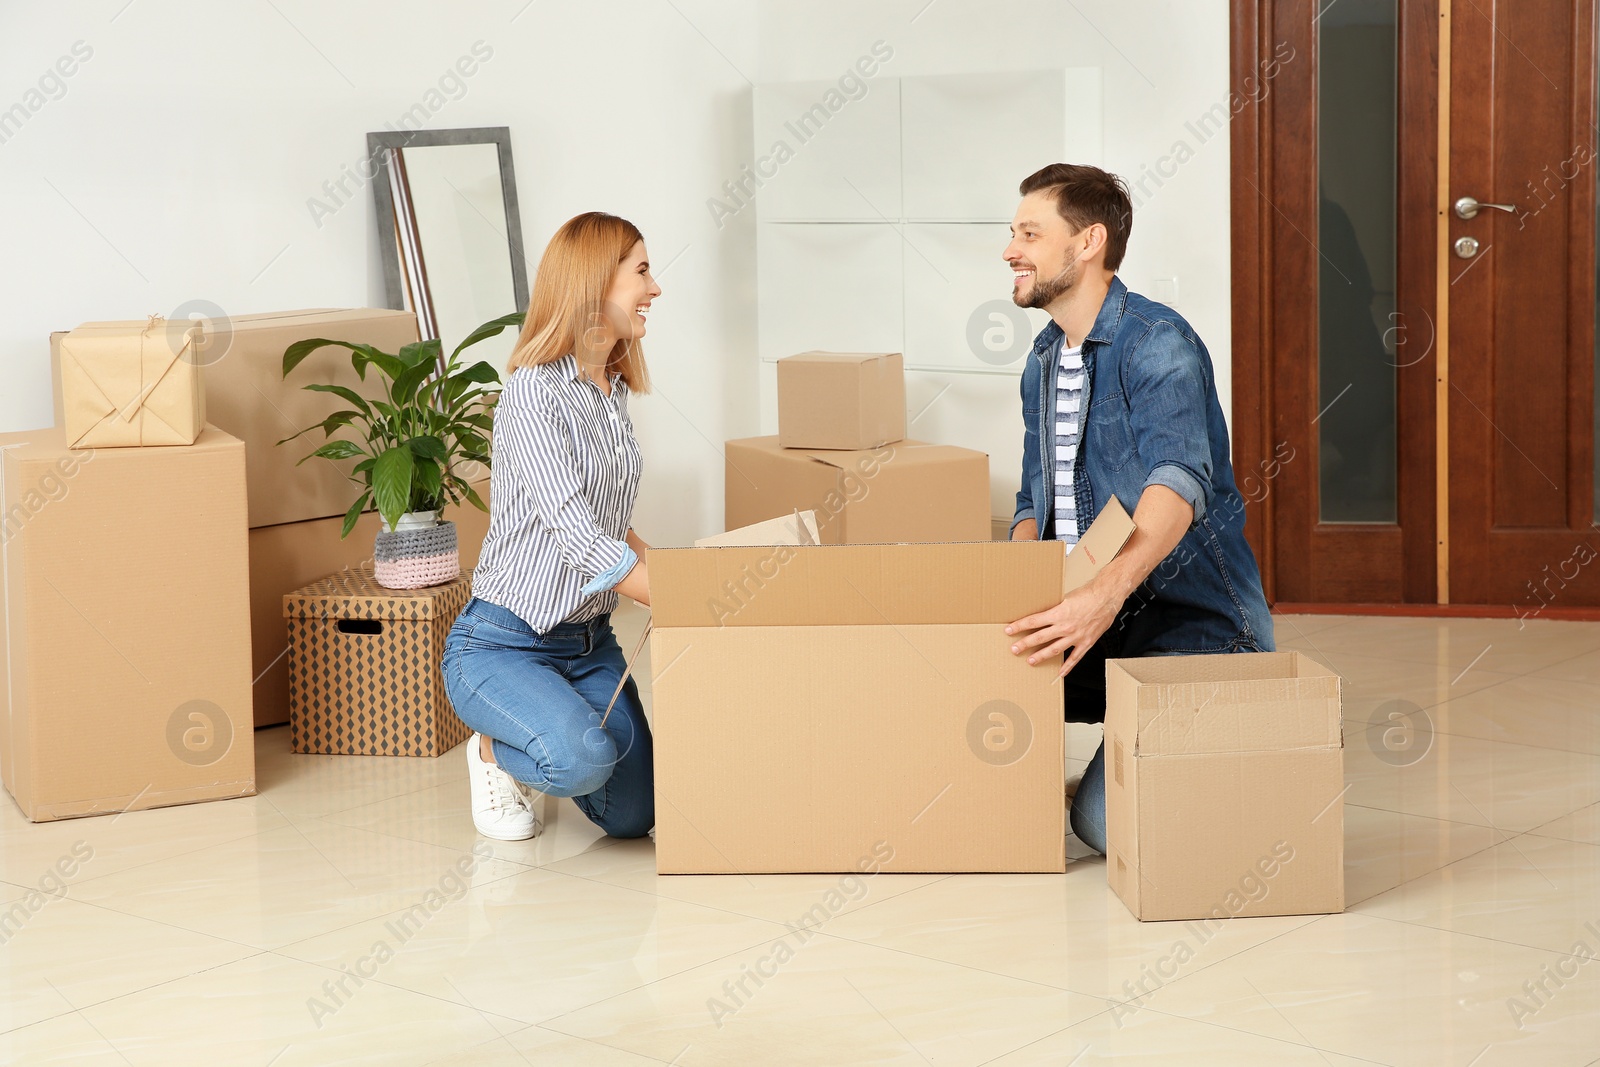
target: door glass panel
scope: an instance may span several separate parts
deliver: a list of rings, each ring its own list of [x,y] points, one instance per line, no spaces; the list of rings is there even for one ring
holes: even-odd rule
[[[1317,130],[1319,213],[1318,354],[1319,520],[1325,523],[1394,523],[1397,517],[1396,390],[1395,345],[1405,324],[1396,313],[1396,61],[1397,27],[1396,0],[1320,0],[1317,21]]]

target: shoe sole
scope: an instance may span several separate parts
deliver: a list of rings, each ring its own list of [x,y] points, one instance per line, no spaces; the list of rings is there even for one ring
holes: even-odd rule
[[[535,829],[530,834],[505,834],[488,831],[475,823],[475,830],[482,836],[495,840],[509,842],[528,840],[538,837],[542,832],[542,826],[536,825]]]

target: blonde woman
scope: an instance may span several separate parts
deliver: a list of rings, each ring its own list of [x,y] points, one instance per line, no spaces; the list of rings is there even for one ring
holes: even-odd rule
[[[526,840],[541,831],[527,790],[572,799],[590,820],[614,837],[641,837],[654,826],[652,740],[634,682],[629,678],[602,726],[602,716],[624,674],[625,658],[609,623],[620,593],[648,606],[647,547],[630,527],[642,462],[626,406],[631,395],[648,391],[648,376],[640,344],[650,303],[662,292],[651,277],[644,240],[634,225],[610,214],[586,213],[569,220],[553,237],[538,268],[529,308],[494,415],[490,524],[473,581],[473,595],[448,635],[442,669],[455,712],[475,731],[467,746],[473,820],[480,834],[498,840]]]

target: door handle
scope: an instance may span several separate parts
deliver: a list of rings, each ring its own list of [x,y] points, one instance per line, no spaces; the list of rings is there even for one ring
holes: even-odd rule
[[[1462,219],[1472,219],[1483,209],[1488,208],[1500,210],[1515,215],[1517,210],[1515,205],[1488,203],[1482,202],[1471,196],[1463,196],[1454,202],[1454,210],[1457,216]]]

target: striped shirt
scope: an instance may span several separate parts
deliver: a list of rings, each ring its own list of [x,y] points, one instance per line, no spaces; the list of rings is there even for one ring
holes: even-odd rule
[[[628,386],[614,375],[609,398],[581,372],[572,354],[554,362],[515,370],[507,379],[495,408],[489,527],[473,577],[473,595],[511,611],[541,634],[560,622],[585,622],[615,609],[618,594],[610,587],[626,573],[615,573],[599,592],[586,593],[584,588],[634,558],[626,541],[643,461],[627,412]]]
[[[1055,454],[1055,537],[1069,545],[1077,544],[1080,532],[1074,490],[1081,422],[1081,409],[1084,378],[1080,346],[1062,350],[1059,357],[1056,389]]]

